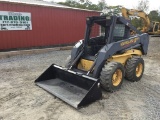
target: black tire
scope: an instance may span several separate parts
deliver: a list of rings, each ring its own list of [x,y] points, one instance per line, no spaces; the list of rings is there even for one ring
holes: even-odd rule
[[[138,81],[142,78],[144,70],[144,60],[142,58],[138,57],[133,57],[129,59],[128,59],[126,64],[125,67],[125,78],[130,81],[133,82]],[[142,68],[138,66],[142,65]],[[138,69],[140,70],[137,70]]]
[[[65,67],[68,68],[71,63],[71,55],[69,55],[65,61]]]
[[[124,68],[122,64],[117,62],[110,62],[106,64],[105,64],[103,68],[102,69],[101,73],[100,74],[100,81],[102,88],[103,88],[107,91],[112,92],[116,91],[120,89],[123,82],[124,74]],[[119,72],[120,70],[122,74],[119,76],[121,76],[120,79],[120,83],[119,81],[117,85],[114,84],[113,80],[113,76],[116,72],[118,70]]]

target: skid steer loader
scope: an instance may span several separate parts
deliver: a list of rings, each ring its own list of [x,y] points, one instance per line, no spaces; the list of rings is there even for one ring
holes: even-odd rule
[[[113,92],[117,90],[121,87],[124,77],[128,80],[133,82],[140,80],[143,74],[144,68],[144,61],[141,57],[142,55],[146,55],[147,53],[149,41],[149,37],[147,33],[142,33],[132,26],[129,21],[122,17],[112,16],[93,16],[91,17],[87,17],[86,22],[87,26],[84,40],[80,40],[80,41],[76,43],[71,52],[71,56],[68,61],[65,67],[63,67],[53,64],[38,78],[35,81],[36,84],[45,90],[61,99],[72,106],[78,108],[97,100],[102,98],[101,87],[108,91]],[[130,36],[130,30],[135,30],[136,34]],[[92,31],[95,25],[96,32],[92,35]],[[98,34],[101,29],[105,33],[100,35]]]

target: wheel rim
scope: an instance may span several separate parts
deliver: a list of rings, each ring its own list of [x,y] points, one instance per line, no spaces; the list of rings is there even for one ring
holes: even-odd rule
[[[122,71],[119,69],[117,69],[113,75],[112,78],[112,82],[114,86],[117,86],[121,83],[122,79]]]
[[[136,76],[139,77],[141,76],[143,70],[143,66],[142,63],[139,63],[136,68]]]

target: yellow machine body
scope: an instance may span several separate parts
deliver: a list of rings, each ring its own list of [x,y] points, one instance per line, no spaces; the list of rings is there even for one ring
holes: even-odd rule
[[[142,54],[142,52],[140,50],[132,49],[133,50],[129,50],[124,53],[119,55],[115,55],[109,58],[106,62],[111,62],[112,61],[122,63],[120,64],[125,65],[126,61],[130,58],[131,58],[133,54],[134,55],[141,56]],[[83,59],[81,59],[78,65],[78,69],[80,69],[84,71],[86,71],[90,70],[91,66],[93,65],[94,61]]]

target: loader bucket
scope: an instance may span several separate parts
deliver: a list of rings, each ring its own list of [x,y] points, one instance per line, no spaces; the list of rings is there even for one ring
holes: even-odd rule
[[[90,103],[101,98],[102,97],[102,93],[100,88],[99,85],[99,79],[97,79],[84,75],[80,75],[73,71],[67,70],[59,66],[53,64],[37,79],[35,81],[36,84],[42,88],[55,96],[56,96],[67,103],[76,108],[78,108]]]

